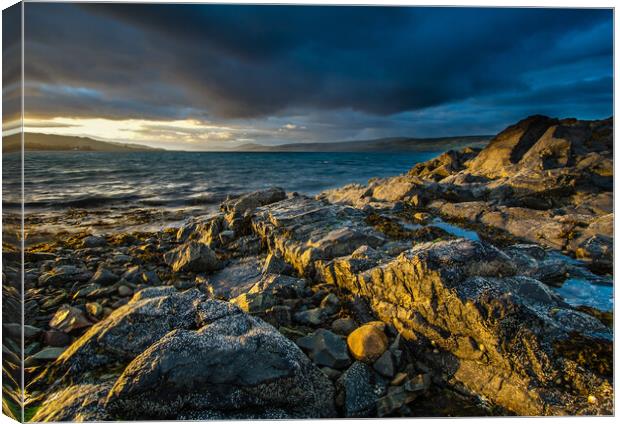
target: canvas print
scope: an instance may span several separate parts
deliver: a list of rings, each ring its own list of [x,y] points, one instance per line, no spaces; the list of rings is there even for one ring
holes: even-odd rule
[[[613,415],[613,223],[613,9],[600,8],[520,8],[23,2],[3,10],[2,265],[3,414],[19,421],[239,420],[254,419]]]

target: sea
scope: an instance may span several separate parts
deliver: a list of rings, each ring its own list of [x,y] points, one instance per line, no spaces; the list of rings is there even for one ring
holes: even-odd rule
[[[26,212],[71,208],[148,207],[173,208],[217,204],[228,196],[277,185],[288,192],[312,194],[351,183],[366,184],[370,178],[392,176],[405,172],[417,163],[431,159],[442,152],[368,153],[295,153],[162,152],[106,153],[102,152],[26,152],[24,160],[24,192]],[[21,206],[20,189],[19,155],[9,154],[3,159],[3,207],[13,211]]]

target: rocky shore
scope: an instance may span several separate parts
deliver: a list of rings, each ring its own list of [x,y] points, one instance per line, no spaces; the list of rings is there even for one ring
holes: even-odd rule
[[[555,289],[572,277],[609,285],[613,264],[613,121],[556,120],[536,115],[511,126],[495,137],[486,148],[451,151],[412,168],[407,174],[327,191],[314,198],[271,188],[225,200],[217,214],[194,217],[180,228],[161,232],[113,233],[103,236],[79,233],[30,246],[25,253],[26,417],[35,421],[165,419],[208,419],[513,415],[613,414],[613,336],[610,311],[567,302]],[[4,250],[4,295],[15,293],[9,282],[18,280],[18,254]],[[3,351],[17,355],[19,328],[6,323]],[[18,382],[17,370],[5,364],[4,374]]]

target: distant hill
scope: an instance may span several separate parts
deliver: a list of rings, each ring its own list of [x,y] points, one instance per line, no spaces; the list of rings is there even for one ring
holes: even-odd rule
[[[86,137],[65,136],[36,133],[24,133],[25,146],[25,150],[30,151],[84,151],[107,152],[128,152],[151,151],[158,151],[163,150],[135,144],[128,144],[107,142],[101,141]],[[2,149],[3,153],[15,152],[20,150],[20,134],[15,134],[2,138]]]
[[[468,146],[479,147],[484,147],[492,137],[490,136],[462,136],[460,137],[428,138],[415,138],[399,137],[368,140],[321,143],[308,143],[286,144],[275,146],[268,146],[257,144],[246,144],[236,147],[233,151],[252,152],[391,152],[414,151],[437,151],[453,149],[457,149]]]

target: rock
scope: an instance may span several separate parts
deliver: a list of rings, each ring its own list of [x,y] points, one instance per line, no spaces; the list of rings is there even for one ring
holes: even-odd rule
[[[234,199],[226,201],[221,205],[221,209],[235,217],[241,216],[245,213],[253,210],[258,207],[280,201],[286,198],[285,192],[281,188],[275,187],[267,189],[248,193]]]
[[[43,341],[46,345],[56,347],[64,347],[69,345],[72,341],[72,337],[64,332],[55,330],[49,330],[44,333],[43,337]]]
[[[388,347],[388,339],[384,332],[385,324],[379,321],[375,321],[364,325],[356,329],[347,337],[347,344],[352,355],[356,359],[368,363],[372,363],[381,357]]]
[[[411,379],[407,381],[403,384],[404,389],[409,392],[418,392],[425,391],[429,389],[431,380],[430,375],[426,374],[419,374]]]
[[[291,275],[293,272],[293,268],[287,263],[286,263],[282,257],[274,253],[270,253],[266,259],[262,270],[263,274],[274,274]]]
[[[332,323],[331,330],[338,335],[347,336],[353,331],[357,328],[357,325],[353,319],[348,317],[346,318],[341,318],[337,319]]]
[[[63,265],[52,269],[52,270],[41,275],[38,280],[39,286],[63,284],[65,283],[82,282],[89,281],[93,274],[88,269],[77,267],[73,265]]]
[[[181,280],[179,281],[175,281],[173,285],[178,290],[184,290],[189,289],[196,286],[195,282],[186,280]]]
[[[89,236],[82,239],[82,244],[81,244],[83,248],[93,248],[106,246],[107,244],[106,238],[102,236]]]
[[[33,362],[40,361],[51,361],[55,360],[63,353],[66,348],[64,347],[47,347],[29,357],[26,360],[31,366]]]
[[[417,394],[407,391],[403,386],[395,387],[393,386],[388,388],[387,395],[377,400],[377,415],[380,417],[384,417],[392,414],[396,412],[404,406],[413,401],[417,398]]]
[[[337,387],[344,395],[344,417],[351,418],[370,417],[376,414],[377,400],[386,393],[386,382],[371,369],[367,364],[357,361],[348,369],[344,372],[337,382]]]
[[[390,351],[386,351],[373,363],[373,369],[379,373],[382,376],[386,378],[390,378],[394,377],[395,370],[396,366],[395,365],[394,360]]]
[[[232,298],[245,293],[261,279],[261,257],[249,257],[232,260],[225,268],[218,271],[209,276],[207,280],[208,291],[215,297],[224,298]]]
[[[329,315],[336,313],[338,310],[340,305],[340,301],[338,297],[334,294],[330,292],[321,302],[320,307]]]
[[[323,329],[319,329],[310,335],[297,339],[297,345],[308,352],[309,356],[316,364],[336,369],[342,369],[347,367],[351,362],[347,352],[345,341],[338,336],[328,330]]]
[[[91,283],[103,286],[105,286],[113,284],[119,280],[119,277],[115,274],[107,269],[103,267],[99,267],[89,282]]]
[[[23,337],[26,339],[32,338],[40,334],[43,331],[39,328],[34,326],[28,325],[23,325],[16,323],[3,323],[2,326],[4,332],[12,337],[17,338],[21,338],[23,332]]]
[[[85,303],[86,312],[87,311],[89,315],[95,318],[99,318],[103,313],[103,308],[99,303],[95,302]]]
[[[57,361],[59,373],[80,376],[86,370],[94,370],[115,362],[128,362],[144,351],[149,346],[174,329],[182,329],[195,328],[197,322],[208,322],[208,316],[201,316],[200,302],[207,299],[196,288],[179,293],[173,287],[155,287],[141,290],[125,305],[118,308],[103,320],[94,325],[68,348]],[[221,309],[228,310],[223,304]]]
[[[134,284],[138,283],[141,279],[142,271],[141,267],[136,265],[131,267],[122,275],[122,279],[126,281],[127,282]]]
[[[171,267],[174,272],[211,272],[222,268],[223,264],[206,244],[190,241],[168,252],[164,256],[164,261]]]
[[[114,419],[107,412],[105,408],[105,400],[112,383],[108,382],[100,384],[81,384],[67,387],[51,393],[37,410],[31,421],[35,422],[86,421],[94,422],[99,421],[109,421]]]
[[[328,317],[329,313],[326,309],[322,308],[314,308],[302,311],[301,311],[294,314],[294,320],[302,324],[313,326],[318,326],[322,324]]]
[[[574,378],[585,383],[580,390],[602,393],[609,383],[594,357],[585,355],[580,369],[575,367],[571,348],[563,349],[558,346],[581,344],[576,340],[585,340],[600,351],[607,351],[612,335],[601,322],[569,306],[547,286],[532,278],[515,275],[518,271],[507,255],[492,246],[471,240],[458,239],[454,240],[418,244],[391,261],[359,273],[348,271],[346,264],[335,263],[330,265],[339,272],[332,275],[334,284],[368,299],[378,317],[394,325],[405,339],[417,340],[421,337],[434,341],[439,349],[450,354],[436,354],[425,358],[441,373],[446,373],[446,361],[453,361],[455,369],[448,375],[473,391],[514,412],[527,415],[574,413],[586,407],[583,399],[555,385],[553,375],[563,374],[566,366],[573,370]]]
[[[408,377],[408,374],[404,372],[400,372],[396,374],[390,383],[390,385],[397,386],[398,386],[404,383]]]
[[[291,323],[291,309],[289,306],[281,305],[275,305],[265,311],[263,318],[264,320],[277,327],[284,326],[289,326]]]
[[[324,374],[332,381],[337,379],[341,376],[342,372],[338,370],[328,367],[324,367],[320,368],[323,373]]]
[[[242,294],[231,300],[232,303],[238,306],[243,310],[250,313],[257,313],[262,312],[276,305],[280,300],[299,296],[305,288],[306,284],[304,280],[288,276],[270,274],[261,276],[260,280],[253,285],[247,293]]]
[[[62,305],[54,315],[49,324],[50,328],[68,333],[74,330],[91,326],[92,322],[86,318],[81,309],[67,305]]]
[[[133,293],[133,289],[125,285],[119,285],[117,289],[119,296],[123,297],[127,297],[132,295]]]
[[[277,405],[290,418],[328,417],[334,416],[333,387],[329,380],[292,342],[281,335],[272,327],[258,319],[233,309],[197,330],[174,330],[149,347],[129,364],[108,395],[107,406],[117,416],[129,419],[149,417],[159,419],[173,419],[180,413],[197,412],[212,410],[225,415],[245,412],[251,416],[262,417],[261,411]]]

